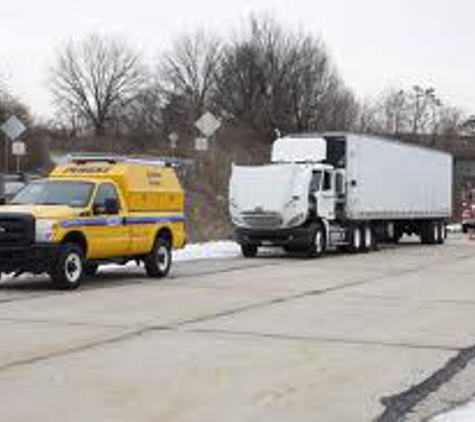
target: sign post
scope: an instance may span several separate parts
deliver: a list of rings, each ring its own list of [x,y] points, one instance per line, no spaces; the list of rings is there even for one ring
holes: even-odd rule
[[[13,115],[5,122],[0,126],[0,130],[4,133],[6,137],[5,148],[5,167],[4,172],[8,174],[8,160],[10,152],[10,143],[16,141],[26,130],[25,125],[17,117]],[[23,151],[22,154],[14,154],[18,156],[17,160],[19,160],[19,157],[24,154],[26,151],[25,145],[22,143],[24,147],[14,147],[19,151]],[[19,167],[19,161],[17,161],[17,167]]]
[[[204,137],[198,138],[195,141],[195,149],[199,151],[207,151],[209,148],[209,138],[213,136],[217,130],[221,127],[221,123],[213,114],[209,112],[205,112],[194,124]]]
[[[169,134],[168,138],[170,142],[170,148],[174,150],[177,149],[178,145],[179,136],[178,133],[174,132],[173,132]]]
[[[12,153],[16,158],[16,169],[17,173],[20,173],[21,169],[21,157],[25,155],[26,153],[26,144],[20,141],[16,141],[12,143]]]

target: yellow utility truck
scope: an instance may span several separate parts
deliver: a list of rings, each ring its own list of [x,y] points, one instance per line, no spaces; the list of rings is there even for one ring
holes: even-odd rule
[[[165,277],[170,269],[172,258],[172,249],[182,248],[186,241],[184,206],[184,193],[174,168],[163,161],[106,156],[77,156],[70,158],[69,162],[54,169],[48,178],[32,182],[20,192],[7,206],[0,206],[0,273],[48,273],[54,285],[61,289],[73,289],[78,287],[84,275],[92,276],[97,272],[99,265],[112,262],[124,264],[130,261],[144,264],[148,277]]]

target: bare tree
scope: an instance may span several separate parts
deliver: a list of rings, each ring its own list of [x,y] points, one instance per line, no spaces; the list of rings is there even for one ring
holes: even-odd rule
[[[217,38],[202,31],[198,31],[192,34],[181,37],[174,44],[171,50],[165,54],[159,68],[159,72],[163,87],[170,100],[174,101],[179,96],[182,102],[187,104],[190,119],[196,118],[205,108],[210,106],[210,97],[215,85],[215,77],[220,64],[221,44]]]
[[[288,31],[270,18],[265,17],[251,17],[247,33],[224,50],[214,98],[216,103],[225,115],[237,122],[244,123],[250,127],[270,135],[274,134],[275,129],[285,132],[329,129],[337,126],[341,129],[346,129],[348,120],[354,113],[355,109],[350,113],[343,107],[355,105],[351,94],[343,85],[322,42],[314,37]]]
[[[139,55],[133,50],[120,40],[93,35],[79,42],[69,42],[58,53],[55,64],[51,69],[51,90],[55,102],[58,108],[69,115],[82,120],[84,124],[92,128],[96,136],[104,136],[123,106],[127,106],[136,96],[144,84],[144,70]]]
[[[472,116],[465,118],[460,127],[461,134],[465,135],[474,136],[475,136],[475,115],[472,115]]]
[[[436,95],[434,88],[423,88],[416,84],[408,95],[409,100],[408,111],[411,124],[411,134],[429,133],[428,132],[432,133],[436,132],[437,118],[437,111],[442,105],[440,100]]]
[[[408,107],[409,107],[407,95],[405,91],[401,89],[391,89],[384,92],[377,101],[377,107],[379,110],[380,126],[379,131],[389,134],[397,135],[406,131],[408,123]]]
[[[130,135],[135,139],[140,139],[142,144],[149,139],[163,134],[164,127],[163,110],[165,106],[165,96],[162,88],[158,80],[151,80],[143,89],[139,91],[133,100],[124,108],[118,123],[120,124],[119,131]]]
[[[17,116],[21,121],[27,125],[31,125],[31,117],[30,112],[27,106],[22,102],[18,99],[13,96],[5,90],[6,91],[0,91],[0,124],[4,122],[8,118],[13,115]]]

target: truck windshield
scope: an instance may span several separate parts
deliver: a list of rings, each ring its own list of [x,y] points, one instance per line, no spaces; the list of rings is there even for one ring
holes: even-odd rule
[[[94,186],[94,183],[70,181],[59,181],[43,180],[31,184],[26,187],[15,196],[10,204],[27,205],[62,205],[80,208],[86,207],[89,203]]]

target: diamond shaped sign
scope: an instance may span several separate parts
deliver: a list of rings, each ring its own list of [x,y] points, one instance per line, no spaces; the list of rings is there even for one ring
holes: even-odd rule
[[[220,127],[221,123],[213,114],[209,112],[205,112],[195,123],[195,127],[206,137],[212,136]]]
[[[0,128],[11,141],[15,141],[17,139],[26,131],[26,126],[15,116],[11,116],[2,126],[1,124]]]

